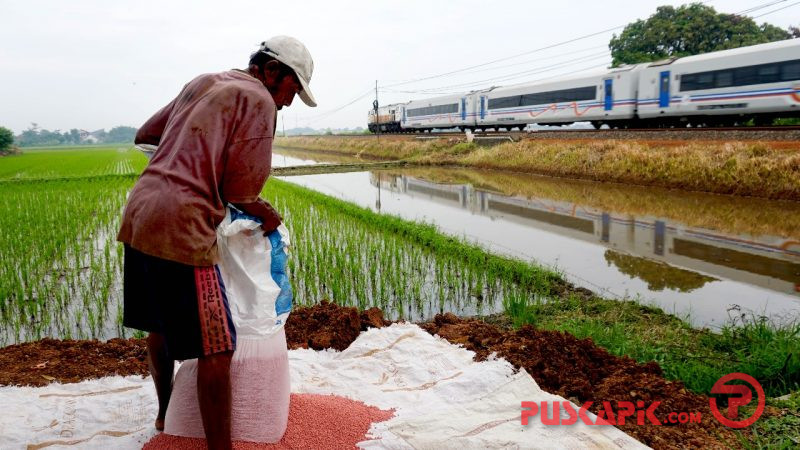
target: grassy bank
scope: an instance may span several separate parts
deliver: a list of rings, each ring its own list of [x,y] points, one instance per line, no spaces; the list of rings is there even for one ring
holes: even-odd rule
[[[398,137],[386,137],[379,139],[307,137],[277,138],[276,143],[283,147],[335,152],[373,158],[402,159],[421,165],[443,165],[517,171],[563,177],[690,190],[776,199],[800,200],[800,144],[776,146],[761,142],[725,142],[675,143],[617,140],[575,141],[541,140],[530,139],[488,147],[482,147],[454,138],[446,139],[414,140]]]

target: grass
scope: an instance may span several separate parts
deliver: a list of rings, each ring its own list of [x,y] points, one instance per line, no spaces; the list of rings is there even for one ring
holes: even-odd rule
[[[412,140],[396,136],[384,139],[307,137],[283,138],[276,140],[279,146],[330,151],[389,159],[403,159],[409,162],[424,165],[464,166],[476,168],[506,170],[562,177],[728,194],[776,199],[800,200],[800,146],[788,145],[777,146],[762,142],[730,142],[668,143],[622,140],[543,140],[529,139],[487,147],[464,143],[457,139]]]
[[[768,396],[776,396],[800,389],[800,322],[780,325],[756,316],[734,316],[718,331],[692,328],[687,321],[665,313],[660,309],[642,305],[633,301],[620,301],[567,295],[546,301],[528,302],[523,299],[508,298],[503,306],[516,327],[529,323],[540,328],[564,331],[581,338],[591,338],[598,345],[619,356],[627,355],[641,362],[655,361],[661,366],[667,378],[683,380],[688,389],[701,393],[708,393],[713,385],[721,376],[733,372],[743,372],[751,375],[761,382]]]
[[[746,438],[742,437],[740,444],[745,448],[758,449],[796,449],[800,444],[800,392],[795,392],[782,398],[767,398],[765,414],[750,427],[751,434]],[[751,415],[753,407],[743,411],[743,415]]]

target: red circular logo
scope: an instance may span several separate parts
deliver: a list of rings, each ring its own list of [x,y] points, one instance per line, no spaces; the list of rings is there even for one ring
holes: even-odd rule
[[[762,387],[756,379],[749,375],[742,373],[731,373],[720,378],[712,387],[711,393],[716,394],[732,394],[728,402],[727,417],[720,412],[717,403],[716,398],[710,398],[710,408],[715,418],[728,427],[737,428],[744,428],[754,423],[761,415],[765,408],[765,395]],[[738,410],[740,406],[744,406],[750,403],[752,399],[752,389],[746,385],[738,384],[731,385],[725,384],[732,380],[739,380],[744,381],[752,386],[756,392],[758,405],[753,415],[746,419],[742,420],[738,420]]]

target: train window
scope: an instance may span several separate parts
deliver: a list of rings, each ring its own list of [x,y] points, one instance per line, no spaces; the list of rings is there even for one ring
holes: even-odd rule
[[[680,83],[680,91],[686,91],[715,88],[751,85],[796,80],[800,79],[800,60],[793,60],[784,62],[756,65],[690,74],[683,74]]]
[[[733,86],[733,72],[729,70],[723,70],[716,73],[715,82],[715,86],[716,88]]]
[[[453,104],[439,105],[420,108],[408,109],[405,114],[409,117],[414,117],[430,115],[455,113],[458,112],[458,103]]]
[[[681,76],[680,87],[680,91],[687,91],[699,89],[696,86],[697,75],[693,74],[685,74]]]
[[[523,96],[517,95],[516,96],[512,96],[489,99],[489,109],[498,109],[505,108],[516,107],[520,106]]]
[[[696,89],[707,89],[714,88],[714,73],[712,72],[697,74]]]
[[[800,80],[800,60],[792,61],[786,62],[782,64],[781,73],[781,81],[787,81]]]
[[[756,66],[749,66],[747,67],[741,67],[734,70],[735,83],[737,86],[754,84],[758,84],[758,70]]]
[[[772,64],[768,65],[763,65],[758,67],[758,78],[760,83],[769,83],[776,82],[780,81],[780,66],[777,64]]]
[[[497,109],[524,106],[590,100],[594,100],[597,96],[597,86],[588,86],[576,88],[550,91],[490,99],[488,109]]]
[[[666,77],[662,77],[661,80],[660,92],[669,92],[669,79]]]

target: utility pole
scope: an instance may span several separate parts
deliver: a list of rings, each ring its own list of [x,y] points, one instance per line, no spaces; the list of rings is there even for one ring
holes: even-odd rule
[[[375,114],[376,124],[376,139],[379,140],[380,134],[380,123],[378,111],[379,107],[378,96],[378,80],[376,80],[375,85],[375,100],[373,106]]]
[[[285,124],[285,115],[281,115],[282,127],[283,133],[283,137],[286,137]]]

